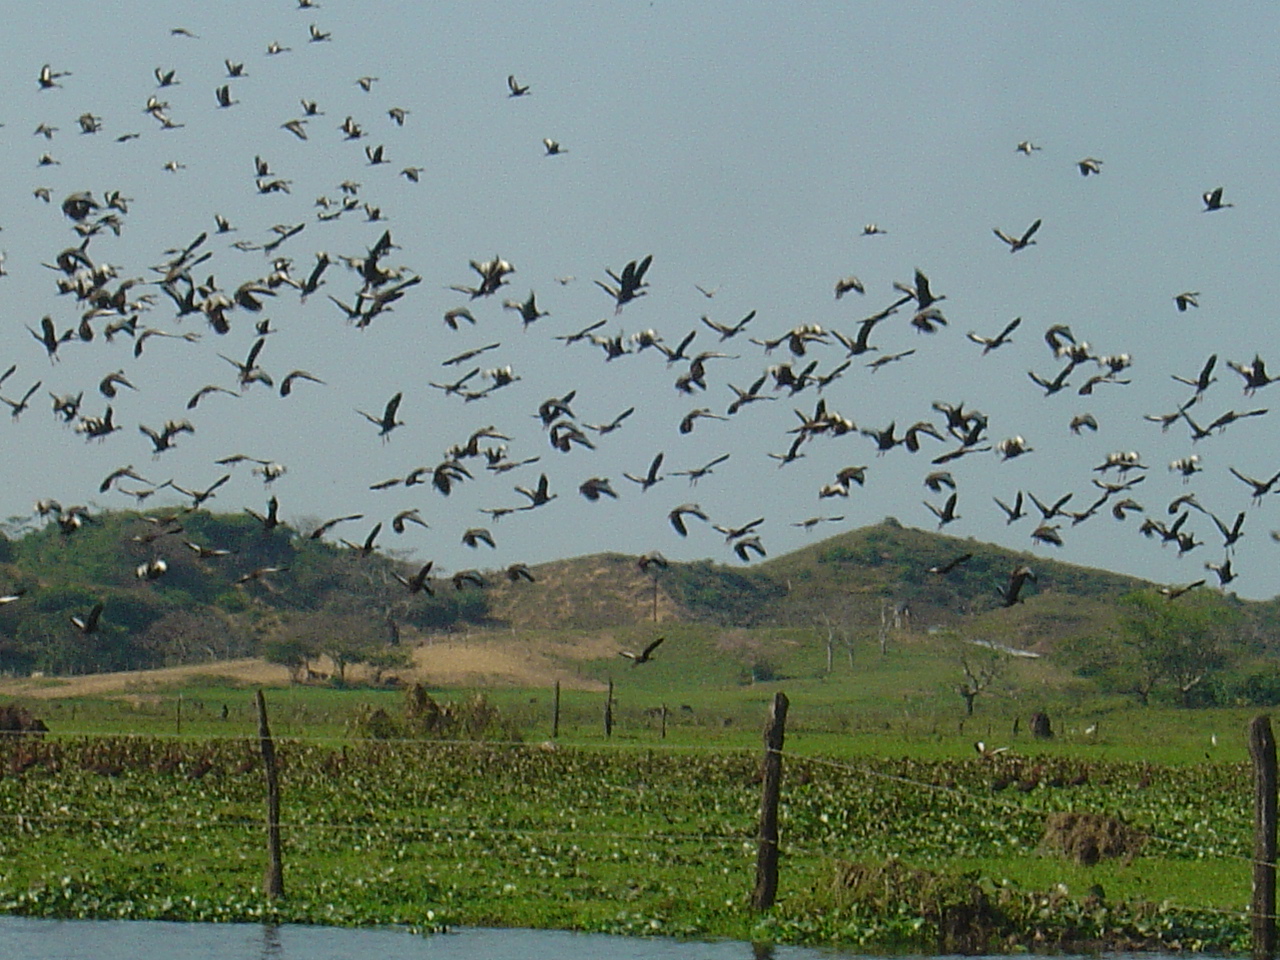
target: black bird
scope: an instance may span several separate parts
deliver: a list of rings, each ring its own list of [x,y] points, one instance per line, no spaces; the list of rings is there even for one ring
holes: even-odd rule
[[[356,410],[365,418],[380,428],[379,435],[385,439],[392,430],[399,426],[404,425],[404,422],[395,419],[402,397],[402,392],[398,392],[388,401],[381,417],[375,417],[363,411]]]
[[[1217,187],[1201,195],[1205,206],[1204,212],[1209,212],[1226,208],[1233,207],[1233,204],[1222,202],[1223,187]]]
[[[393,577],[408,589],[412,595],[424,591],[430,595],[434,593],[428,580],[434,561],[429,561],[412,577],[406,577],[397,572],[393,572]]]
[[[88,613],[82,616],[78,615],[71,615],[70,622],[83,634],[88,635],[97,631],[104,606],[103,602],[97,602]]]
[[[339,523],[355,520],[362,519],[364,514],[355,514],[338,517],[328,520],[320,524],[309,534],[308,539],[315,540],[319,540],[327,532]]]
[[[1223,537],[1223,546],[1229,551],[1243,534],[1241,529],[1245,516],[1245,512],[1240,510],[1233,524],[1229,529],[1216,515],[1210,514],[1211,518]]]
[[[966,334],[970,340],[983,346],[983,356],[1009,342],[1009,335],[1021,324],[1021,316],[1009,323],[997,336],[990,338],[981,336],[973,332]]]
[[[946,575],[959,566],[972,558],[973,553],[964,553],[944,563],[929,567],[927,572],[938,575]]]
[[[1027,579],[1036,581],[1036,577],[1030,567],[1021,564],[1012,571],[1008,584],[999,591],[1003,604],[1006,608],[1011,607],[1021,600],[1020,594]]]
[[[1264,481],[1256,480],[1239,472],[1233,467],[1229,467],[1229,472],[1237,478],[1252,488],[1252,497],[1255,504],[1260,504],[1263,497],[1272,490],[1275,485],[1280,479],[1280,472]]]
[[[617,286],[611,286],[599,280],[593,281],[615,299],[617,313],[625,304],[645,294],[644,288],[648,286],[644,277],[652,262],[652,255],[648,255],[638,262],[634,260],[627,263],[620,276],[609,269],[605,270]]]
[[[939,519],[939,529],[948,524],[960,518],[956,512],[956,507],[958,494],[953,492],[947,499],[943,507],[939,508],[933,504],[923,500],[925,506]]]
[[[277,497],[273,496],[268,501],[266,515],[260,514],[249,508],[244,508],[247,513],[262,524],[264,533],[271,533],[280,523],[278,512],[279,505]],[[226,475],[228,480],[230,475]]]
[[[523,509],[533,509],[544,505],[558,496],[549,492],[547,474],[540,474],[538,485],[534,490],[519,486],[515,487],[515,491],[527,497],[530,501],[529,506]]]
[[[1036,219],[1020,238],[1011,237],[996,227],[993,231],[998,238],[1009,245],[1011,254],[1036,243],[1032,238],[1041,225],[1041,219]]]
[[[357,545],[345,540],[340,541],[350,549],[356,551],[359,557],[363,558],[367,557],[373,553],[375,549],[375,542],[382,528],[382,523],[380,522],[373,527],[363,544]]]
[[[1016,495],[1013,507],[1010,507],[998,498],[993,498],[1006,515],[1006,524],[1011,524],[1026,515],[1023,509],[1023,493],[1020,489]]]
[[[624,472],[623,476],[632,481],[641,485],[642,491],[646,491],[664,478],[658,475],[659,470],[663,461],[664,454],[660,451],[652,460],[645,477],[640,477]]]
[[[677,506],[669,512],[668,518],[674,530],[682,537],[687,536],[687,528],[683,518],[687,515],[695,517],[706,522],[708,518],[699,505],[690,503]]]
[[[629,651],[620,651],[618,655],[630,659],[633,667],[651,661],[653,652],[664,642],[665,638],[661,636],[650,642],[639,654]]]

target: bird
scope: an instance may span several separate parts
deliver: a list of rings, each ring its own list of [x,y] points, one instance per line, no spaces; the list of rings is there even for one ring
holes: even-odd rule
[[[1095,417],[1091,414],[1087,412],[1073,416],[1069,424],[1069,428],[1073,434],[1079,435],[1083,429],[1087,428],[1095,433],[1098,429],[1098,423]]]
[[[620,276],[611,270],[605,270],[616,286],[612,286],[599,280],[593,281],[615,300],[616,312],[620,312],[625,304],[646,294],[647,283],[643,280],[653,260],[652,255],[648,255],[641,260],[628,261]]]
[[[927,501],[923,501],[924,505],[939,519],[939,529],[961,518],[955,511],[959,494],[952,492],[941,508]]]
[[[612,499],[617,499],[617,494],[612,488],[608,479],[599,477],[590,477],[579,486],[579,493],[587,500],[593,502],[599,501],[602,496],[606,496]]]
[[[1011,573],[1007,585],[999,590],[1003,606],[1007,608],[1011,607],[1022,600],[1021,593],[1027,579],[1036,583],[1037,579],[1031,568],[1025,565],[1018,565]]]
[[[1010,507],[998,498],[993,498],[997,504],[1006,515],[1006,524],[1009,525],[1026,515],[1023,509],[1024,498],[1023,493],[1020,489],[1016,495],[1013,507]]]
[[[664,456],[664,452],[658,452],[650,463],[647,473],[642,477],[623,472],[623,476],[640,485],[643,493],[665,478],[658,475]]]
[[[514,583],[520,582],[522,580],[531,583],[536,582],[534,576],[526,564],[517,562],[510,565],[506,568],[504,572],[508,580]]]
[[[1210,212],[1235,206],[1230,203],[1222,203],[1222,197],[1224,188],[1220,186],[1201,194],[1205,207],[1204,212]]]
[[[509,92],[508,97],[519,97],[531,94],[529,85],[523,85],[519,84],[514,74],[508,76],[507,81]]]
[[[994,234],[1009,246],[1010,252],[1015,253],[1037,242],[1032,238],[1041,226],[1041,219],[1036,219],[1020,237],[1014,237],[1007,234],[998,228],[993,229]]]
[[[291,394],[295,381],[302,380],[324,385],[324,381],[304,370],[293,370],[282,380],[279,390],[280,397],[287,397]]]
[[[392,518],[392,525],[393,531],[397,534],[402,534],[405,532],[407,523],[413,523],[427,529],[429,525],[422,519],[417,508],[411,508],[399,512]]]
[[[1063,546],[1063,542],[1059,533],[1060,525],[1055,524],[1051,525],[1046,522],[1039,525],[1031,534],[1032,539],[1045,544],[1059,547]]]
[[[553,156],[566,154],[568,151],[564,149],[558,141],[548,138],[542,140],[545,150],[545,156]]]
[[[837,280],[835,284],[835,297],[838,301],[847,293],[851,291],[855,291],[861,294],[865,294],[865,288],[862,282],[855,276],[850,275]]]
[[[434,593],[430,585],[429,579],[430,573],[433,567],[434,561],[428,561],[411,577],[407,577],[393,570],[392,576],[413,594],[424,592],[430,595]]]
[[[99,600],[86,615],[72,615],[69,620],[82,634],[88,635],[98,631],[100,619],[104,609],[104,603]]]
[[[492,548],[496,549],[496,544],[490,531],[484,528],[470,528],[464,532],[461,542],[466,546],[473,548],[477,548],[482,542]]]
[[[308,536],[308,539],[314,540],[318,540],[324,536],[324,534],[340,523],[362,519],[364,515],[357,513],[338,517],[327,520],[318,525]]]
[[[260,523],[264,533],[271,533],[280,523],[278,512],[279,505],[277,497],[273,496],[268,501],[266,514],[260,514],[247,507],[243,510]],[[225,478],[230,480],[230,474]]]
[[[1260,505],[1264,496],[1272,490],[1280,479],[1280,472],[1264,481],[1259,481],[1241,473],[1231,465],[1228,469],[1230,473],[1250,487],[1252,491],[1252,498],[1255,505]]]
[[[1082,176],[1088,177],[1091,174],[1100,174],[1101,170],[1102,161],[1091,157],[1087,157],[1077,162],[1077,166]]]
[[[967,335],[968,339],[983,346],[982,352],[984,356],[988,353],[1010,342],[1009,335],[1020,325],[1022,318],[1017,317],[1004,327],[1001,332],[994,337],[983,337],[971,331]]]
[[[30,399],[33,395],[42,385],[42,381],[37,381],[32,387],[28,389],[21,399],[16,401],[0,396],[0,401],[9,406],[11,410],[11,416],[14,421],[18,420],[21,414],[28,408]]]
[[[1190,307],[1195,308],[1199,308],[1198,298],[1200,294],[1194,291],[1185,291],[1174,296],[1175,304],[1179,312],[1184,312]]]
[[[750,536],[737,540],[733,546],[733,551],[742,562],[749,562],[749,554],[753,552],[760,557],[766,556],[766,552],[758,536]]]
[[[730,458],[730,454],[726,453],[718,456],[701,466],[690,470],[672,471],[671,476],[685,476],[689,478],[690,486],[696,486],[698,481],[713,473],[713,468],[726,461]]]
[[[268,575],[289,571],[289,566],[262,566],[249,571],[236,579],[233,585],[242,586],[252,582],[260,582],[266,587],[271,586],[265,579]]]
[[[1205,584],[1206,579],[1201,579],[1191,583],[1182,585],[1167,585],[1159,588],[1158,592],[1165,597],[1167,601],[1172,601],[1180,597]]]
[[[1267,373],[1265,363],[1260,356],[1255,354],[1254,360],[1249,364],[1228,361],[1228,366],[1242,376],[1245,381],[1244,393],[1249,396],[1258,389],[1266,386],[1274,380]]]
[[[53,70],[50,64],[46,63],[41,68],[37,77],[38,89],[43,90],[50,89],[55,87],[60,88],[61,84],[57,83],[58,80],[71,75],[70,71],[57,71]]]
[[[538,310],[534,291],[530,291],[529,296],[524,301],[508,300],[503,302],[504,309],[514,310],[520,313],[525,328],[542,317],[549,316],[549,312]]]
[[[665,641],[665,636],[659,636],[642,649],[641,652],[637,653],[630,651],[619,651],[619,655],[632,661],[632,667],[636,667],[643,663],[651,662],[653,652]]]
[[[673,508],[668,515],[668,520],[677,534],[682,537],[686,537],[688,533],[684,518],[688,515],[707,522],[708,518],[699,505],[692,503],[686,503]]]
[[[548,492],[549,482],[546,473],[540,475],[537,487],[533,490],[520,486],[514,487],[515,491],[530,499],[530,504],[522,509],[532,509],[545,505],[551,500],[556,498],[557,494]]]
[[[735,336],[744,330],[747,325],[755,318],[757,311],[753,310],[735,324],[727,325],[712,320],[705,315],[700,318],[703,323],[719,334],[722,342]]]
[[[359,410],[355,411],[380,428],[378,433],[385,441],[392,430],[399,426],[403,426],[404,422],[395,418],[403,396],[402,392],[396,392],[387,403],[381,417],[376,417],[366,412]]]
[[[945,575],[951,572],[964,563],[972,559],[973,553],[963,553],[943,563],[929,567],[927,572],[937,575]]]
[[[168,563],[163,559],[159,558],[155,558],[139,565],[135,569],[135,575],[138,580],[152,581],[156,580],[163,576],[168,570]]]

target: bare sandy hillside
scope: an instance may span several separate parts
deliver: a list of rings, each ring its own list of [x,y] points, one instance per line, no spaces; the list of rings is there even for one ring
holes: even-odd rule
[[[596,689],[600,684],[576,675],[574,663],[613,656],[618,646],[608,635],[562,642],[518,639],[509,634],[472,634],[460,638],[425,639],[413,647],[414,668],[396,672],[404,682],[422,681],[436,686],[549,686],[558,680],[565,688]],[[259,686],[285,686],[290,682],[287,669],[258,659],[244,659],[145,671],[110,673],[64,678],[0,679],[0,696],[48,699],[124,695],[136,695],[152,689],[171,687],[197,676],[225,678],[234,683]],[[348,678],[359,679],[362,675],[359,666],[348,669]],[[315,665],[322,671],[330,668],[326,660]]]

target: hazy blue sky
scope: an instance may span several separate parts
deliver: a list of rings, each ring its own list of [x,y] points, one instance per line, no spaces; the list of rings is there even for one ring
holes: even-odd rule
[[[1217,380],[1189,412],[1198,424],[1272,405],[1274,386],[1247,398],[1227,361],[1271,361],[1277,286],[1277,13],[1273,5],[974,3],[627,4],[609,3],[322,4],[299,10],[295,0],[94,4],[69,0],[52,12],[15,4],[0,38],[3,304],[0,369],[18,364],[0,394],[15,401],[40,380],[28,411],[0,428],[6,465],[0,516],[28,515],[38,497],[128,509],[133,499],[97,488],[109,471],[130,463],[148,480],[203,488],[224,473],[213,460],[240,452],[288,467],[269,488],[240,464],[210,507],[261,510],[273,492],[291,523],[365,513],[333,534],[359,541],[373,524],[415,505],[431,526],[379,541],[449,571],[613,550],[738,563],[722,535],[695,520],[682,540],[665,520],[672,506],[693,501],[726,527],[765,517],[757,531],[771,556],[892,514],[907,525],[936,528],[922,480],[951,441],[880,455],[860,434],[812,439],[800,460],[779,468],[799,411],[813,413],[817,389],[748,406],[728,421],[702,420],[685,436],[676,427],[696,407],[719,413],[770,364],[815,359],[825,375],[846,357],[837,343],[813,345],[804,359],[750,344],[807,323],[853,335],[859,320],[888,306],[917,267],[928,275],[949,324],[932,336],[915,332],[909,306],[876,327],[869,352],[821,392],[827,406],[865,429],[941,420],[931,402],[962,402],[988,415],[990,442],[1021,435],[1034,451],[1005,463],[992,451],[953,462],[960,518],[946,532],[1168,582],[1191,582],[1225,554],[1210,517],[1193,510],[1184,527],[1205,543],[1185,554],[1139,534],[1141,515],[1063,523],[1061,549],[1032,544],[1036,513],[1010,526],[994,502],[1022,491],[1081,510],[1095,499],[1094,470],[1113,451],[1139,451],[1148,478],[1130,494],[1165,524],[1168,502],[1187,491],[1228,526],[1247,509],[1232,588],[1251,598],[1277,594],[1276,494],[1256,506],[1229,468],[1263,480],[1280,470],[1275,413],[1242,420],[1194,444],[1186,422],[1163,432],[1142,415],[1173,411],[1193,393],[1170,375],[1193,378],[1215,353]],[[230,243],[269,241],[273,224],[307,225],[278,249],[304,280],[320,252],[359,257],[389,228],[397,248],[383,261],[423,280],[364,330],[352,327],[327,295],[351,303],[362,281],[339,261],[307,300],[283,286],[259,316],[237,308],[223,337],[196,315],[181,318],[159,288],[138,326],[203,335],[198,343],[152,338],[138,358],[128,337],[67,342],[53,363],[26,330],[49,314],[59,331],[76,325],[86,306],[57,293],[58,273],[41,266],[80,241],[58,203],[76,190],[132,197],[120,236],[94,236],[87,255],[152,283],[156,266],[205,230],[213,257],[191,271],[228,292],[271,271],[271,257]],[[489,424],[506,435],[510,458],[540,461],[499,475],[467,461],[474,476],[446,499],[427,485],[371,492],[370,484],[441,462],[447,448]],[[671,348],[696,328],[688,354],[715,349],[733,357],[707,361],[707,391],[685,396],[672,386],[688,363],[670,365],[653,349],[607,362],[602,348],[553,340],[604,318],[608,336],[654,329]],[[1026,371],[1050,378],[1062,367],[1042,338],[1050,325],[1066,324],[1098,354],[1130,353],[1129,383],[1076,394],[1097,365],[1078,366],[1064,391],[1046,398]],[[602,424],[632,405],[637,412],[592,450],[554,451],[534,414],[542,400],[573,391],[576,422]],[[277,382],[296,368],[323,378],[283,398],[263,385],[184,406],[203,384],[236,388],[236,370],[218,355],[244,360],[262,315],[275,327],[257,361]],[[101,377],[119,369],[137,386],[112,401],[120,432],[92,443],[51,417],[49,393],[85,392],[82,414],[102,415]],[[470,404],[433,388],[475,367],[512,367],[520,381]],[[594,282],[652,253],[648,293],[620,311]],[[517,268],[498,295],[471,301],[448,287],[477,280],[467,263],[499,255]],[[695,488],[672,475],[644,493],[622,473],[642,474],[660,450],[664,474],[732,454]],[[196,427],[156,460],[138,427],[184,416]],[[317,196],[340,202],[345,179],[387,219],[369,223],[362,208],[322,223]],[[846,465],[867,465],[866,486],[821,502],[817,490]],[[543,472],[556,499],[493,524],[479,509],[521,506]],[[355,409],[376,413],[399,391],[403,424],[384,442]],[[501,301],[533,292],[546,315],[527,328]],[[985,356],[965,333],[991,335],[1021,316],[1013,342]],[[620,498],[590,504],[576,490],[587,477],[608,477]],[[1036,244],[1012,256],[991,230],[1017,234],[1041,218]],[[722,344],[698,317],[731,323],[758,311],[745,333]],[[258,193],[253,158],[260,155],[291,192]],[[319,103],[304,142],[280,127],[302,114],[301,97]],[[498,549],[461,547],[463,530],[488,525]],[[1195,453],[1204,468],[1186,483],[1167,464]],[[441,367],[453,354],[498,341],[472,365]],[[1206,213],[1200,194],[1220,185],[1233,208]],[[451,331],[441,317],[468,305],[479,322]],[[873,373],[866,361],[914,347],[916,354]],[[150,95],[168,102],[169,130],[144,111]],[[834,282],[851,273],[867,290],[835,299]],[[1067,423],[1088,411],[1099,431],[1074,437]],[[71,74],[42,90],[36,80],[44,63]],[[1198,291],[1200,308],[1177,312],[1175,294]],[[347,141],[337,127],[350,115],[367,135]],[[508,98],[508,73],[532,88],[527,97]],[[149,509],[183,502],[167,489],[146,502]],[[1101,174],[1082,178],[1077,160],[1100,158]],[[792,525],[812,516],[843,516],[807,531]],[[158,89],[154,69],[175,70],[178,84]],[[237,104],[219,109],[214,90],[225,82]],[[102,118],[99,133],[78,132],[83,113]],[[390,162],[370,166],[364,150],[380,144]],[[244,63],[244,77],[227,80],[224,59]],[[543,137],[559,141],[566,153],[545,157]],[[216,236],[215,212],[237,228]],[[398,172],[423,167],[418,184]]]

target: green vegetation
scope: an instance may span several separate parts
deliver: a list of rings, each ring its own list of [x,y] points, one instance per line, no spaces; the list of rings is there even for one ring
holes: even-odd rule
[[[614,748],[414,741],[281,741],[286,900],[270,906],[257,893],[264,861],[261,766],[252,739],[69,738],[0,745],[0,803],[10,814],[0,826],[0,909],[26,915],[407,924],[426,929],[449,924],[491,924],[907,948],[1103,945],[1239,950],[1247,927],[1237,912],[1248,896],[1249,811],[1242,795],[1249,776],[1242,765],[1218,763],[1175,768],[1048,756],[878,760],[789,753],[784,781],[782,887],[778,905],[763,918],[749,912],[760,757],[757,749],[661,749],[653,736]],[[1086,866],[1055,857],[1042,844],[1049,816],[1064,809],[1122,815],[1146,841],[1127,857]],[[953,929],[955,910],[981,905],[959,934]]]
[[[1280,607],[1204,590],[1170,601],[1140,581],[1036,559],[1022,602],[1005,609],[997,592],[1024,555],[902,527],[891,520],[746,569],[703,562],[640,570],[633,558],[607,554],[535,567],[536,583],[411,595],[394,577],[412,575],[412,565],[307,539],[282,526],[266,536],[250,519],[195,513],[183,517],[184,536],[234,553],[202,561],[175,536],[140,542],[155,525],[133,513],[105,514],[69,538],[51,527],[0,540],[0,578],[25,596],[0,608],[0,671],[46,673],[20,702],[51,727],[44,740],[0,740],[0,911],[34,915],[411,924],[503,924],[952,951],[1051,947],[1241,949],[1247,934],[1249,786],[1242,728],[1259,707],[1280,703],[1275,641]],[[260,898],[262,793],[252,689],[220,679],[218,660],[252,654],[277,666],[280,687],[267,694],[284,761],[287,900],[269,905]],[[791,697],[782,818],[784,849],[781,901],[765,918],[746,908],[753,868],[760,722],[778,689]],[[449,689],[433,679],[436,652],[539,656],[563,683],[558,741],[551,745],[551,681]],[[1095,815],[1138,842],[1115,858],[1080,864],[1054,852],[1052,816]],[[65,674],[186,663],[207,663],[207,675],[86,698]],[[641,649],[659,633],[667,638],[650,663],[632,668],[616,652]],[[101,630],[85,636],[66,621],[104,601]],[[158,581],[135,579],[133,567],[159,555],[170,567]],[[604,689],[613,681],[613,737],[602,732]],[[927,571],[966,552],[973,556],[944,578]],[[391,672],[422,682],[408,692],[382,680]],[[1053,737],[1035,737],[1030,718],[1046,714]],[[236,586],[234,581],[267,565],[281,570]]]

